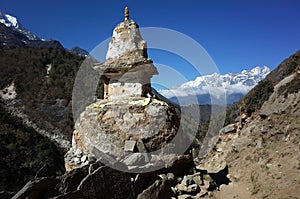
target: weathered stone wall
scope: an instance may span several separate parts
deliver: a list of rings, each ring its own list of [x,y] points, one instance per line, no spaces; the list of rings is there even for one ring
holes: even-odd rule
[[[261,114],[269,115],[273,113],[279,114],[286,113],[290,113],[293,115],[300,116],[300,91],[296,89],[295,88],[293,92],[287,92],[283,94],[279,91],[282,90],[288,90],[287,86],[293,87],[291,86],[297,87],[294,85],[299,85],[299,80],[300,72],[298,73],[293,73],[292,75],[288,76],[282,80],[274,87],[274,91],[270,97],[262,106],[261,111],[260,109]],[[292,88],[289,89],[292,90]]]
[[[130,97],[141,97],[142,93],[142,84],[140,83],[111,83],[113,84],[109,84],[108,91],[109,94],[108,99],[110,100],[114,100],[127,99]]]

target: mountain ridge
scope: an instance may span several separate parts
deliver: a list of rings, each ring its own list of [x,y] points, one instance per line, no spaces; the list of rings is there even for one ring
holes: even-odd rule
[[[0,23],[4,24],[7,27],[9,27],[18,32],[19,32],[24,35],[30,40],[44,40],[42,39],[41,39],[36,35],[22,26],[22,25],[18,20],[18,19],[10,14],[4,14],[0,12]]]
[[[89,56],[89,52],[77,46],[75,46],[69,50],[71,52],[80,56],[85,57]]]
[[[3,47],[21,47],[44,48],[51,48],[60,49],[62,50],[66,48],[58,41],[56,40],[48,40],[42,39],[32,32],[24,27],[19,21],[18,18],[10,14],[3,14],[0,10],[0,48]],[[89,52],[77,46],[74,47],[70,49],[71,50],[65,49],[72,53],[83,57],[87,57],[89,54]]]
[[[9,14],[4,14],[0,11],[0,48],[12,48],[21,47],[42,48],[50,48],[59,49],[63,50],[64,48],[62,44],[58,41],[54,40],[51,40],[47,41],[43,39],[41,39],[33,33],[22,26],[22,25],[17,18]]]
[[[184,105],[189,105],[192,101],[193,97],[198,99],[199,104],[210,104],[211,98],[219,99],[222,95],[226,96],[227,100],[226,104],[232,104],[238,100],[248,92],[262,80],[270,73],[270,68],[266,66],[258,66],[248,70],[243,70],[238,73],[228,73],[223,75],[216,73],[208,75],[198,77],[191,81],[184,83],[178,87],[168,90],[160,90],[159,92],[163,95],[178,103],[179,102]],[[215,100],[219,103],[224,105],[225,103],[221,101]]]

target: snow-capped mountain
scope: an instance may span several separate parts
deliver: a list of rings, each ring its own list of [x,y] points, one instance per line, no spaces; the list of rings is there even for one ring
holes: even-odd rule
[[[41,48],[45,48],[64,49],[64,48],[61,44],[61,43],[55,40],[46,41],[43,39],[41,39],[34,34],[30,31],[25,28],[19,23],[17,18],[12,16],[13,15],[6,14],[2,14],[0,11],[0,48],[13,47],[22,47]]]
[[[30,31],[24,28],[19,22],[16,17],[13,16],[8,14],[2,14],[0,11],[0,23],[4,24],[5,26],[14,30],[24,35],[30,40],[40,40],[40,38],[38,37]]]
[[[17,18],[9,14],[4,14],[0,12],[0,48],[5,47],[23,47],[44,48],[65,49],[59,41],[53,40],[49,40],[41,39],[33,33],[27,29],[23,27]],[[84,57],[88,56],[90,54],[88,52],[78,47],[74,47],[69,51],[75,54],[77,54]]]
[[[231,104],[239,99],[252,89],[253,87],[257,85],[259,81],[263,80],[270,71],[270,69],[266,66],[260,67],[258,66],[250,70],[244,70],[239,73],[230,73],[222,75],[216,73],[209,75],[197,77],[195,80],[187,82],[176,88],[168,90],[160,90],[159,93],[165,96],[178,103],[186,105],[197,102],[200,104],[209,104],[213,101],[219,104]],[[191,100],[192,98],[197,99],[195,100]]]

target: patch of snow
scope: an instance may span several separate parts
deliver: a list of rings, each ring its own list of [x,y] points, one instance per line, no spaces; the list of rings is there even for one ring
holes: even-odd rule
[[[39,38],[34,34],[30,31],[26,29],[19,23],[17,18],[12,16],[8,14],[3,15],[0,11],[0,23],[4,24],[7,27],[19,32],[24,35],[30,40],[39,40]]]
[[[4,100],[10,100],[15,99],[17,95],[15,85],[13,81],[12,83],[7,86],[1,90],[0,91],[0,97]]]
[[[15,27],[18,28],[19,26],[17,19],[17,18],[14,17],[10,15],[6,14],[5,16],[10,23]]]
[[[47,64],[46,67],[46,77],[50,77],[49,76],[52,66],[51,64]]]
[[[0,23],[4,24],[5,26],[10,27],[11,24],[7,23],[6,20],[2,19],[0,19]]]

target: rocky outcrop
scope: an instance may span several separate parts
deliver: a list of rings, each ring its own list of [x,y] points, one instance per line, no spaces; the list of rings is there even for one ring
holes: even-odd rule
[[[84,197],[90,199],[101,198],[122,199],[120,198],[129,199],[134,199],[134,194],[133,187],[131,183],[131,177],[127,174],[110,168],[106,166],[101,166],[91,173],[84,178],[80,183],[77,189],[82,191]]]
[[[55,178],[41,177],[36,178],[27,183],[22,190],[17,193],[13,198],[19,199],[23,198],[34,199],[36,198],[41,199],[47,198],[56,199],[99,199],[105,198],[108,199],[129,199],[140,198],[138,199],[159,198],[164,199],[174,197],[181,198],[187,196],[194,198],[206,195],[212,190],[215,189],[214,180],[204,171],[197,170],[190,155],[185,155],[179,157],[173,156],[174,161],[162,169],[148,173],[130,174],[113,169],[104,165],[98,161],[71,171]]]
[[[237,128],[237,126],[234,122],[234,124],[230,124],[222,128],[219,132],[222,134],[230,133],[231,132],[235,132]]]
[[[171,198],[172,193],[171,190],[171,189],[174,179],[165,177],[163,179],[159,180],[157,180],[149,187],[140,194],[138,195],[137,199],[144,199],[155,198],[160,199]]]
[[[262,114],[269,115],[273,113],[279,114],[284,113],[290,113],[293,115],[300,116],[300,83],[300,70],[299,70],[286,77],[279,82],[274,88],[274,91],[270,97],[263,105],[260,111],[261,113]]]
[[[101,199],[105,198],[110,199],[131,199],[135,198],[134,194],[133,185],[131,181],[131,175],[112,169],[97,162],[88,166],[77,169],[69,173],[63,175],[56,178],[50,178],[44,177],[36,178],[28,182],[12,199],[41,199],[45,198],[60,199],[64,198],[65,199],[70,198],[74,199],[78,198],[83,199]]]
[[[36,199],[43,198],[47,197],[47,193],[52,192],[48,190],[54,190],[54,188],[58,183],[59,182],[57,179],[49,178],[41,177],[43,178],[37,178],[30,181],[14,196],[13,195],[12,199],[26,199],[24,198],[31,199]]]
[[[131,99],[120,101],[113,103],[106,100],[102,100],[88,106],[77,121],[75,125],[75,130],[73,136],[72,147],[66,155],[66,164],[68,170],[85,165],[92,159],[111,157],[112,159],[121,158],[126,165],[131,166],[145,163],[148,157],[144,157],[143,153],[155,151],[160,149],[172,140],[176,134],[179,128],[179,117],[175,108],[162,101],[150,98],[129,98]],[[129,152],[139,152],[140,155],[137,153],[130,156]]]
[[[101,166],[98,162],[89,166],[90,167],[83,167],[67,174],[65,174],[55,179],[43,177],[34,179],[28,182],[12,199],[21,199],[25,198],[32,199],[53,198],[58,199],[66,198],[95,199],[99,198],[100,199],[104,198],[113,199],[129,199],[134,198],[134,193],[133,186],[130,175],[110,168],[105,166]],[[94,171],[92,167],[96,167]]]

